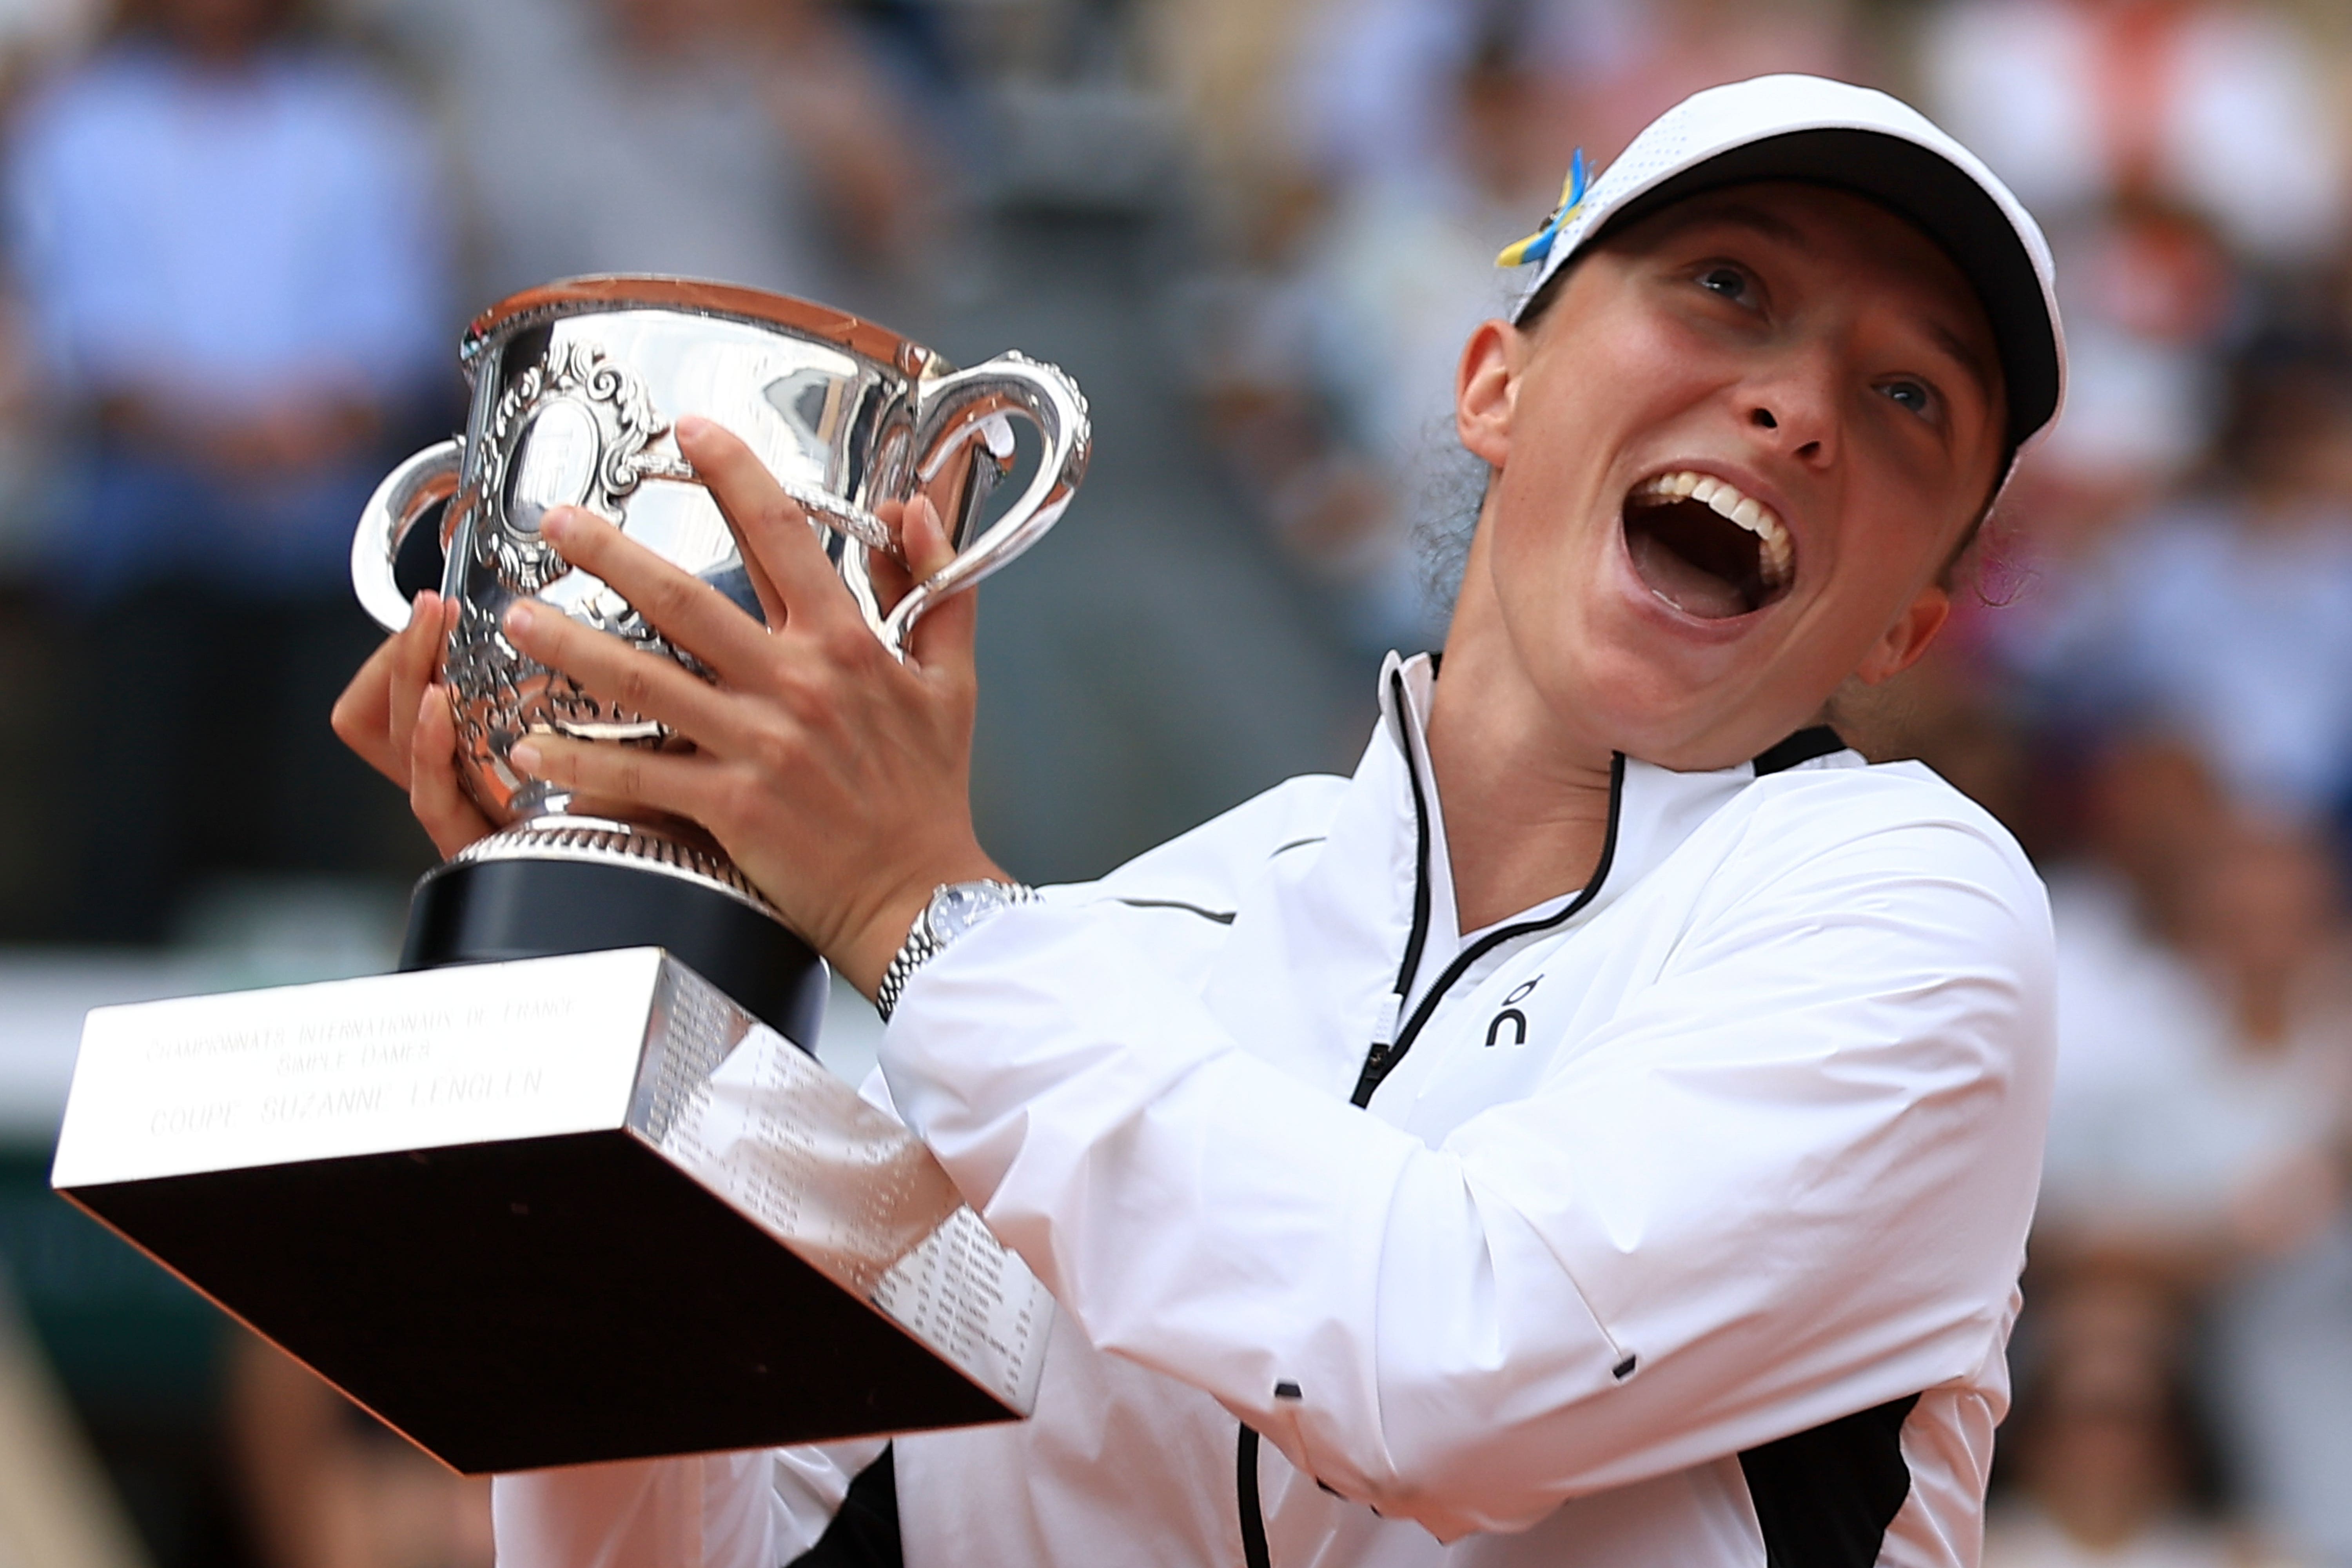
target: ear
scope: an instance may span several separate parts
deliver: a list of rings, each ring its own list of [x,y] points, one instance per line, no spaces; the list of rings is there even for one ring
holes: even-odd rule
[[[1866,654],[1854,671],[1854,677],[1865,685],[1876,685],[1906,670],[1924,654],[1948,617],[1951,606],[1948,590],[1932,583],[1920,590],[1910,605],[1895,619],[1880,640]]]
[[[1466,343],[1457,371],[1456,401],[1457,435],[1466,449],[1497,470],[1506,465],[1509,450],[1512,416],[1526,349],[1527,335],[1501,320],[1488,320],[1478,326]]]

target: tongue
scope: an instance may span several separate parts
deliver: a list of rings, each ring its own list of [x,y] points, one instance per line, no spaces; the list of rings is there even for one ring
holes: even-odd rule
[[[1737,584],[1675,552],[1650,529],[1638,527],[1627,530],[1626,540],[1633,564],[1645,584],[1664,599],[1690,615],[1706,619],[1727,618],[1746,613],[1749,605]]]

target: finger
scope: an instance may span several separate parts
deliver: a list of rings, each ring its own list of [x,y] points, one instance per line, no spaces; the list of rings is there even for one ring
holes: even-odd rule
[[[572,678],[593,697],[620,710],[658,721],[704,748],[740,755],[745,726],[738,708],[747,698],[713,687],[672,659],[633,647],[616,637],[579,625],[555,608],[520,600],[509,606],[501,625],[508,637],[525,656]],[[730,605],[728,613],[750,625],[740,612]]]
[[[969,587],[932,605],[910,630],[907,645],[909,660],[928,677],[954,685],[969,685],[976,679],[975,658],[977,596]],[[953,562],[955,551],[939,514],[927,498],[919,498],[908,507],[902,535],[909,563],[919,577],[927,579]]]
[[[912,587],[917,578],[897,554],[871,550],[866,554],[867,573],[880,611],[887,616]],[[877,503],[876,516],[888,527],[894,538],[903,539],[907,502],[892,500]]]
[[[928,496],[918,495],[904,507],[900,527],[901,545],[910,575],[918,581],[942,570],[954,560],[955,551],[934,503]]]
[[[583,795],[673,814],[706,823],[720,803],[718,771],[726,764],[709,754],[659,752],[646,747],[581,742],[560,736],[534,734],[517,743],[508,755],[510,765],[532,778]]]
[[[408,784],[408,761],[405,744],[408,716],[414,714],[414,694],[402,695],[403,672],[414,663],[420,640],[429,652],[438,642],[423,628],[434,618],[430,610],[413,604],[409,626],[384,639],[366,659],[335,703],[329,720],[337,737],[370,765],[404,788]],[[408,713],[400,711],[404,701]]]
[[[779,629],[785,625],[789,612],[788,606],[755,551],[751,548],[722,507],[721,517],[727,522],[761,611],[761,617],[770,630]]]
[[[457,731],[446,687],[436,685],[425,689],[413,721],[409,773],[411,809],[445,859],[494,830],[490,823],[463,789],[456,771]]]
[[[967,587],[934,605],[919,619],[907,638],[908,662],[928,679],[940,683],[968,688],[976,682],[977,595]]]
[[[854,605],[802,508],[786,494],[765,466],[739,437],[710,421],[688,416],[677,420],[675,439],[707,483],[749,561],[756,561],[779,595],[786,616],[829,617],[856,615]]]
[[[331,727],[341,741],[370,765],[397,784],[405,784],[405,760],[393,751],[390,738],[389,695],[393,682],[393,667],[399,655],[400,634],[386,638],[366,659],[335,703],[330,717]]]
[[[455,603],[446,603],[437,593],[425,591],[413,601],[410,622],[398,637],[399,649],[394,666],[388,709],[391,744],[394,753],[404,759],[409,757],[420,698],[437,676],[446,633],[455,610]]]
[[[607,521],[578,507],[552,510],[542,521],[541,531],[569,563],[604,581],[674,645],[689,651],[729,680],[751,681],[773,648],[763,627],[724,594],[626,536]],[[569,620],[551,611],[541,621]]]

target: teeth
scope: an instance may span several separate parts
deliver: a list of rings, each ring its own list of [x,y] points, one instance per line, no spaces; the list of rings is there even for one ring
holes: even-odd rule
[[[1655,505],[1685,499],[1702,502],[1720,515],[1759,536],[1761,571],[1768,584],[1776,586],[1787,581],[1793,563],[1793,545],[1783,521],[1769,508],[1717,477],[1687,469],[1656,476],[1637,485],[1630,499],[1636,504]]]

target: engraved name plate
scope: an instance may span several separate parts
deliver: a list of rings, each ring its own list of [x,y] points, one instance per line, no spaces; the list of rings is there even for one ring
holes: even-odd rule
[[[100,1009],[89,1016],[51,1179],[58,1190],[455,1468],[476,1472],[785,1443],[1015,1418],[1032,1409],[1054,1309],[1038,1283],[961,1202],[945,1173],[905,1127],[660,949],[634,949]]]

